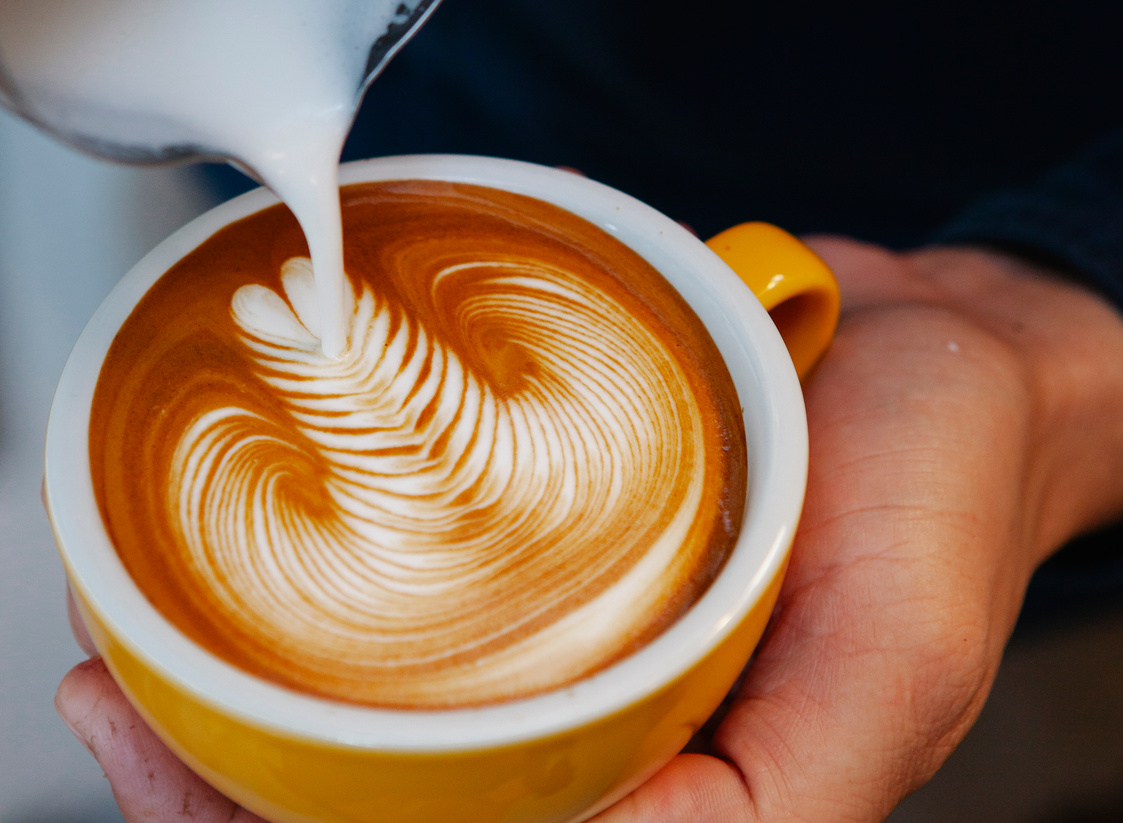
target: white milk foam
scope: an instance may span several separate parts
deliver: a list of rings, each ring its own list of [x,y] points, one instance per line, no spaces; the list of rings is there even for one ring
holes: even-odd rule
[[[487,702],[555,686],[605,664],[641,632],[694,567],[683,563],[682,549],[700,514],[705,472],[691,470],[704,449],[701,419],[685,375],[661,340],[605,294],[542,262],[489,260],[446,267],[432,281],[433,303],[443,305],[445,285],[479,270],[490,272],[486,287],[464,302],[453,299],[447,310],[470,325],[473,317],[502,318],[542,369],[519,391],[502,398],[438,338],[363,285],[359,294],[345,288],[351,340],[341,359],[327,359],[317,347],[311,265],[298,257],[283,266],[284,296],[262,285],[242,286],[231,309],[262,380],[272,386],[296,424],[296,437],[247,408],[224,406],[198,417],[178,441],[169,498],[190,559],[191,574],[201,577],[229,625],[326,670],[345,660],[357,695],[377,703],[426,705]],[[288,478],[302,462],[322,466],[325,496],[310,506]],[[571,609],[564,605],[584,589],[600,593]],[[563,610],[562,618],[536,627],[543,614]],[[638,560],[621,575],[620,562],[637,553]],[[273,462],[265,456],[277,447],[287,455]],[[301,477],[300,488],[307,492],[314,479]]]
[[[366,75],[371,46],[395,24],[405,23],[419,4],[418,0],[227,0],[0,0],[0,87],[8,86],[8,105],[70,141],[98,152],[99,144],[137,149],[137,159],[200,155],[232,158],[255,173],[286,202],[303,227],[315,265],[323,352],[335,358],[344,350],[342,244],[338,194],[338,161]]]

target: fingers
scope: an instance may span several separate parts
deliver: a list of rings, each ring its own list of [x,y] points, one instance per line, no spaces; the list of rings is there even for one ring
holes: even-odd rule
[[[104,771],[127,823],[157,823],[190,819],[196,823],[265,823],[260,818],[238,807],[200,779],[176,758],[144,723],[117,687],[100,658],[94,658],[77,666],[66,675],[59,687],[55,702],[60,717],[97,760]]]
[[[919,763],[914,748],[921,745],[920,735],[912,735],[899,713],[900,694],[884,704],[885,694],[857,691],[849,702],[863,702],[868,712],[855,711],[853,706],[778,701],[746,701],[725,721],[715,745],[724,757],[693,754],[681,755],[631,795],[596,818],[596,823],[771,823],[775,821],[813,821],[817,823],[880,823],[903,797],[927,779],[950,750],[950,744],[934,741],[929,763]]]
[[[872,650],[839,656],[792,641],[772,650],[771,658],[757,661],[758,676],[750,679],[743,694],[719,729],[712,746],[719,756],[681,755],[633,794],[595,819],[599,823],[766,823],[794,821],[821,823],[880,823],[901,799],[931,777],[974,719],[985,685],[968,673],[945,695],[934,695],[942,688],[928,676],[953,667],[932,659],[925,662],[931,673],[921,673],[919,660],[896,649],[883,653]],[[791,665],[776,662],[780,656],[790,656]]]
[[[731,821],[746,823],[757,820],[753,802],[743,777],[733,765],[716,757],[699,754],[684,754],[677,757],[638,790],[613,807],[594,818],[593,823],[727,823]]]
[[[1021,402],[1002,359],[972,328],[924,305],[907,313],[889,297],[887,309],[853,314],[807,392],[812,458],[804,514],[777,611],[737,701],[714,738],[721,759],[678,761],[604,816],[605,823],[663,823],[700,820],[871,823],[883,820],[899,800],[931,776],[977,716],[996,669],[1030,569],[1021,556],[1017,473],[1022,465]],[[841,241],[827,249],[861,291],[864,270],[888,279],[892,254]],[[946,341],[957,339],[965,351],[951,358]],[[903,272],[897,295],[907,292],[911,275]],[[710,786],[690,785],[701,775]]]
[[[903,264],[902,256],[888,249],[843,237],[827,236],[813,236],[801,238],[831,269],[839,283],[843,313],[875,304],[909,301],[927,301],[934,298],[936,291],[920,273]]]

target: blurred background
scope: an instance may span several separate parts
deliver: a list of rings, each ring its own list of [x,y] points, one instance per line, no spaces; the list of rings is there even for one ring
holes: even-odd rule
[[[54,387],[69,352],[89,316],[118,278],[158,241],[212,203],[198,177],[186,169],[132,169],[94,161],[58,145],[5,112],[0,112],[0,821],[7,823],[107,823],[122,820],[99,767],[59,720],[53,708],[53,692],[64,673],[84,657],[70,636],[66,615],[63,572],[39,498],[44,431]]]
[[[218,200],[209,182],[191,169],[132,169],[95,162],[52,143],[31,128],[0,111],[0,823],[119,823],[121,819],[100,769],[57,718],[52,702],[57,682],[83,656],[71,638],[66,619],[63,574],[39,499],[42,443],[52,392],[66,357],[85,322],[118,277],[161,239]],[[931,784],[909,799],[891,818],[892,823],[950,821],[1000,823],[1094,823],[1123,820],[1123,606],[1109,598],[1024,623],[1015,639],[990,700],[975,730]]]

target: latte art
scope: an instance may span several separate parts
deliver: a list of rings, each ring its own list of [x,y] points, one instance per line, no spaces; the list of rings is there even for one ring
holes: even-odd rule
[[[347,347],[340,359],[324,357],[311,263],[299,254],[281,260],[272,279],[236,285],[220,323],[217,300],[204,301],[207,333],[181,319],[188,337],[157,352],[141,345],[102,419],[109,449],[91,448],[94,465],[106,464],[102,509],[127,566],[153,602],[188,634],[243,668],[288,686],[343,700],[391,706],[426,707],[481,704],[555,689],[607,666],[662,632],[705,589],[735,537],[744,493],[744,448],[731,388],[721,383],[697,320],[685,332],[666,323],[693,316],[646,264],[593,227],[543,204],[482,190],[414,183],[363,187],[352,198],[367,230],[348,264]],[[148,377],[170,351],[191,360],[177,385],[147,386]],[[121,482],[147,501],[132,511],[112,490]],[[574,236],[562,250],[544,219]],[[139,543],[146,531],[158,535],[159,552]]]

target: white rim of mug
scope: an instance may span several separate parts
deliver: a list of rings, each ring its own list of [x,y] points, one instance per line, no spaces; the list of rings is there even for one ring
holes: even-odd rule
[[[587,219],[632,247],[664,274],[705,322],[729,369],[740,396],[749,448],[749,485],[741,537],[716,580],[683,617],[648,645],[609,667],[570,686],[528,698],[477,707],[431,710],[399,710],[352,705],[299,693],[253,676],[203,650],[153,608],[124,568],[107,534],[93,492],[88,456],[89,411],[100,368],[115,333],[147,290],[168,268],[225,225],[279,202],[269,190],[256,189],[208,211],[166,239],[125,275],[88,322],[64,368],[49,416],[45,453],[45,485],[48,514],[72,584],[117,639],[167,679],[224,714],[274,733],[335,745],[400,752],[449,751],[489,748],[548,736],[606,718],[675,681],[705,657],[747,614],[782,568],[801,511],[806,480],[808,444],[802,393],[785,346],[759,301],[715,254],[683,227],[642,202],[609,187],[567,171],[499,158],[450,155],[413,155],[358,161],[341,166],[340,184],[380,180],[429,179],[490,186],[546,200]]]

